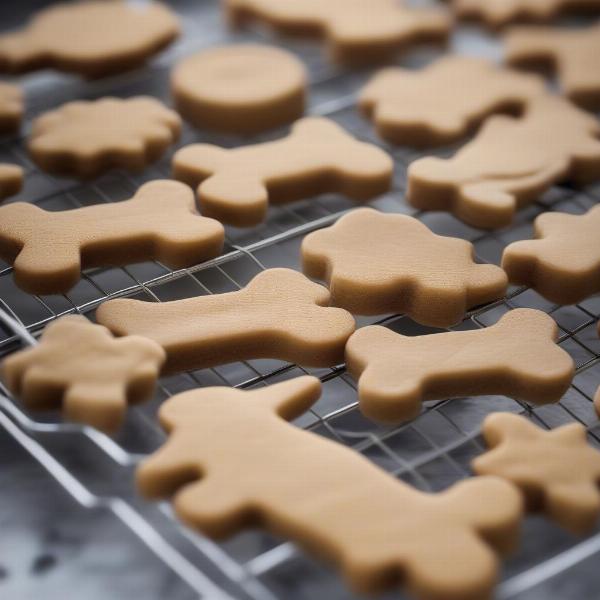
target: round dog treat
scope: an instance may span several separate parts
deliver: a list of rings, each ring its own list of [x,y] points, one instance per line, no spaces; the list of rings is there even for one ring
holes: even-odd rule
[[[53,173],[86,178],[96,176],[102,172],[116,167],[139,172],[148,164],[158,159],[166,149],[179,136],[181,121],[178,115],[154,98],[140,96],[126,99],[108,97],[93,101],[77,101],[68,103],[58,109],[44,114],[34,121],[28,147],[33,160],[44,170]]]
[[[50,67],[65,71],[79,73],[87,77],[96,77],[133,68],[174,40],[179,34],[178,20],[168,8],[159,2],[127,2],[120,0],[85,0],[77,2],[60,3],[40,11],[20,30],[0,36],[0,71],[17,73]]]
[[[305,97],[306,73],[303,64],[289,53],[272,47],[249,44],[212,49],[190,56],[177,65],[173,73],[171,84],[176,107],[185,118],[197,127],[233,133],[246,134],[256,133],[292,122],[303,114]]]

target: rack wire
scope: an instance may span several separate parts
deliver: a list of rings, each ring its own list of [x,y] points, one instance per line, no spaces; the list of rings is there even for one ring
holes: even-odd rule
[[[28,413],[3,387],[0,391],[0,428],[36,460],[84,509],[109,511],[161,560],[164,569],[183,583],[175,597],[230,598],[261,600],[351,597],[333,570],[316,563],[292,544],[252,530],[219,545],[178,524],[168,504],[147,505],[137,497],[130,478],[137,463],[165,441],[156,419],[156,410],[167,397],[187,389],[211,385],[252,388],[311,372],[323,381],[322,399],[295,424],[349,446],[396,476],[422,490],[434,492],[470,475],[469,461],[484,450],[479,427],[486,414],[500,410],[521,413],[548,429],[572,421],[586,425],[591,443],[600,445],[600,427],[591,402],[600,380],[600,343],[595,328],[600,315],[600,298],[594,297],[576,306],[560,307],[546,301],[530,289],[512,287],[505,298],[470,312],[453,330],[484,328],[496,322],[506,311],[522,306],[538,308],[552,315],[561,329],[560,345],[573,357],[578,368],[572,386],[558,405],[535,407],[500,396],[464,398],[428,403],[418,419],[398,427],[382,427],[368,421],[358,412],[355,382],[347,375],[343,364],[330,369],[309,369],[275,360],[254,360],[162,378],[153,401],[130,409],[124,429],[113,439],[89,427],[62,422],[56,413]],[[466,226],[447,213],[418,213],[404,201],[406,167],[420,153],[381,142],[355,109],[356,93],[371,71],[347,72],[331,67],[322,58],[318,44],[282,39],[260,29],[234,35],[221,27],[218,5],[214,0],[179,0],[171,4],[183,17],[185,31],[181,40],[142,70],[96,82],[83,82],[73,77],[44,73],[23,77],[28,103],[25,135],[34,116],[69,99],[149,93],[168,101],[168,70],[180,57],[207,46],[235,41],[255,40],[281,45],[297,53],[308,64],[311,86],[310,114],[324,115],[343,125],[357,137],[382,146],[393,156],[397,172],[392,191],[370,204],[383,211],[413,214],[437,233],[465,238],[474,244],[479,261],[497,263],[506,244],[531,236],[533,219],[544,210],[582,213],[600,200],[600,185],[583,190],[555,186],[533,205],[521,211],[512,227],[496,232],[483,232]],[[158,262],[85,271],[80,283],[68,294],[59,296],[29,296],[15,286],[10,265],[0,265],[0,356],[34,343],[46,324],[65,314],[78,313],[94,319],[94,310],[107,299],[124,296],[158,302],[240,289],[258,272],[274,266],[299,267],[301,238],[307,233],[330,224],[355,205],[339,196],[330,195],[270,208],[266,223],[252,230],[226,229],[226,247],[222,256],[187,269],[173,271]],[[600,527],[584,539],[574,538],[538,516],[526,518],[522,548],[504,567],[497,597],[504,599],[593,598],[599,579],[593,563],[600,555]],[[129,197],[145,181],[169,176],[170,154],[139,176],[114,171],[89,184],[54,178],[39,171],[27,158],[24,137],[0,140],[0,159],[22,164],[27,174],[25,189],[16,199],[31,201],[48,210],[62,210],[99,202],[115,202]],[[473,28],[459,27],[452,43],[457,51],[496,57],[499,49],[493,39]],[[195,141],[208,141],[228,147],[280,136],[282,131],[251,139],[208,135],[185,126],[179,146]],[[359,326],[378,322],[408,336],[435,332],[399,314],[378,319],[358,318]],[[402,58],[402,65],[424,64],[440,51],[418,50]],[[454,148],[445,148],[435,154],[448,155]]]

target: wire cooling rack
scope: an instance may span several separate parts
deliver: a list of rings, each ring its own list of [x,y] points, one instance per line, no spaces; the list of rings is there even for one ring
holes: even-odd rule
[[[484,450],[479,427],[486,414],[498,410],[522,413],[547,428],[575,421],[587,426],[591,442],[600,446],[600,425],[592,407],[592,397],[600,381],[600,341],[595,331],[600,312],[600,296],[574,306],[558,307],[528,289],[511,287],[506,298],[472,311],[454,330],[475,329],[492,325],[507,311],[517,307],[536,307],[552,315],[561,329],[560,345],[575,359],[578,374],[560,404],[537,408],[497,395],[429,403],[417,420],[391,429],[366,421],[357,409],[356,386],[343,367],[310,370],[273,360],[254,360],[163,378],[153,401],[130,409],[124,429],[113,439],[89,427],[63,423],[56,413],[28,413],[3,387],[0,391],[0,440],[9,441],[14,452],[25,451],[44,469],[44,495],[57,486],[67,493],[49,515],[58,521],[65,512],[81,514],[78,524],[84,533],[89,530],[92,546],[102,539],[98,527],[130,532],[124,566],[152,564],[152,585],[143,586],[133,571],[109,570],[111,584],[101,583],[101,597],[125,597],[124,588],[145,598],[230,598],[254,600],[301,600],[353,598],[337,575],[289,543],[258,531],[247,531],[219,545],[178,524],[167,503],[151,504],[139,500],[131,480],[136,464],[165,441],[155,416],[160,403],[175,393],[202,386],[221,385],[252,388],[311,372],[323,381],[323,397],[295,424],[353,448],[386,470],[421,490],[436,491],[470,475],[469,461]],[[474,244],[479,261],[497,263],[506,244],[532,236],[532,219],[545,210],[583,213],[600,200],[600,185],[583,190],[555,186],[535,204],[519,212],[513,227],[485,234],[444,213],[418,213],[404,201],[406,166],[421,154],[407,148],[389,146],[374,135],[371,125],[359,116],[355,107],[356,92],[373,71],[350,72],[334,68],[325,61],[318,43],[284,39],[260,29],[233,34],[223,27],[217,0],[178,0],[170,3],[182,18],[185,33],[179,41],[141,70],[91,83],[46,71],[21,78],[28,99],[23,138],[0,139],[0,161],[20,163],[26,171],[25,190],[13,200],[31,201],[48,210],[63,210],[101,202],[115,202],[129,197],[145,181],[169,176],[171,154],[136,177],[117,170],[89,184],[51,177],[35,169],[23,145],[33,116],[71,99],[150,94],[169,102],[169,69],[180,58],[199,49],[221,43],[250,40],[280,45],[296,53],[307,65],[310,75],[310,114],[328,116],[357,136],[385,148],[394,157],[396,172],[392,191],[370,204],[381,210],[415,215],[437,233],[465,238]],[[156,262],[118,268],[90,269],[69,295],[29,296],[15,286],[10,265],[0,265],[0,355],[36,342],[45,325],[62,315],[79,312],[93,320],[95,310],[105,299],[126,296],[157,302],[237,290],[263,269],[284,266],[299,269],[301,240],[306,233],[330,224],[355,205],[339,196],[330,195],[270,208],[266,223],[250,230],[227,228],[224,255],[191,268],[173,271]],[[520,550],[504,564],[497,595],[501,599],[587,600],[596,597],[600,577],[596,567],[600,554],[600,527],[584,539],[573,537],[539,516],[526,518]],[[498,58],[500,49],[494,40],[475,27],[458,27],[451,43],[455,51]],[[202,140],[228,147],[281,136],[284,130],[246,139],[210,135],[185,127],[179,145]],[[0,552],[0,595],[24,599],[31,588],[5,570]],[[376,321],[408,336],[435,332],[397,314]],[[402,65],[421,66],[442,52],[428,48],[413,51],[401,58]],[[68,584],[84,586],[85,575],[75,569]],[[6,485],[22,485],[23,474],[16,470]],[[427,154],[449,155],[454,147]],[[41,565],[46,572],[53,564],[49,558]],[[110,548],[117,556],[120,537]],[[44,598],[54,597],[47,583]],[[359,326],[376,320],[359,318]],[[85,598],[97,597],[88,589]],[[404,597],[395,591],[389,597]]]

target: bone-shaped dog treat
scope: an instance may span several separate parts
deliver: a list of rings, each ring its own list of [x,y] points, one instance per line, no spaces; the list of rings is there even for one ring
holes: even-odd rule
[[[128,299],[111,300],[101,305],[97,312],[97,320],[119,335],[139,334],[157,341],[167,352],[167,369],[171,371],[204,368],[235,361],[262,358],[275,358],[308,366],[321,367],[342,363],[345,342],[354,330],[355,324],[351,315],[343,309],[329,307],[330,295],[326,288],[312,282],[300,273],[289,269],[269,269],[257,275],[246,287],[239,291],[161,303],[151,303]]]
[[[59,212],[48,212],[32,204],[16,203],[0,208],[0,256],[5,260],[14,261],[14,274],[17,284],[28,293],[46,294],[66,292],[80,279],[81,268],[129,264],[146,260],[159,260],[175,269],[198,263],[215,256],[221,251],[225,232],[220,223],[196,214],[193,193],[184,184],[165,180],[149,182],[142,186],[131,199],[121,202],[97,205]]]
[[[34,121],[28,147],[31,156],[42,169],[52,173],[82,177],[93,177],[110,168],[117,167],[139,172],[148,164],[158,159],[167,148],[179,136],[181,121],[177,113],[168,109],[159,101],[150,97],[135,97],[130,99],[104,98],[93,101],[78,101],[68,103],[58,109],[46,113]]]
[[[515,542],[523,503],[515,487],[497,478],[472,478],[436,495],[423,493],[394,478],[351,449],[286,423],[307,410],[320,395],[320,382],[314,377],[301,377],[250,392],[227,388],[207,388],[178,394],[162,405],[158,417],[170,436],[165,445],[139,467],[136,478],[141,492],[150,499],[174,495],[174,508],[182,520],[217,540],[258,524],[337,564],[351,585],[362,592],[378,591],[400,580],[420,599],[435,600],[488,598],[496,578],[497,562],[493,550],[506,553]]]
[[[600,108],[600,68],[598,64],[600,53],[600,24],[584,29],[571,30],[555,28],[518,27],[509,31],[506,37],[506,59],[510,64],[520,66],[545,66],[549,63],[556,69],[562,90],[572,101],[586,108],[595,109]]]
[[[106,328],[93,324],[83,316],[66,316],[46,326],[39,345],[8,356],[2,364],[2,376],[8,388],[23,401],[28,408],[36,410],[52,408],[62,405],[65,419],[87,424],[108,432],[114,432],[121,424],[128,404],[144,401],[151,395],[162,364],[165,359],[165,352],[155,342],[141,337],[114,339]]]
[[[252,20],[260,20],[285,33],[312,35],[318,35],[326,39],[333,59],[341,63],[364,64],[391,58],[394,53],[412,43],[427,40],[444,41],[450,29],[450,18],[444,11],[418,9],[404,6],[401,0],[293,0],[223,0],[230,23],[236,27]]]
[[[23,180],[23,172],[22,168],[16,165],[0,163],[0,200],[19,192],[22,186]]]
[[[483,435],[491,450],[477,457],[472,463],[473,469],[478,475],[493,475],[503,478],[517,486],[524,495],[529,509],[542,511],[567,529],[576,533],[584,533],[593,527],[600,513],[600,452],[588,444],[585,427],[577,422],[549,431],[542,429],[523,417],[507,413],[494,413],[484,420]]]
[[[349,339],[346,348],[346,363],[351,374],[357,379],[361,412],[379,422],[398,423],[418,416],[423,401],[471,395],[503,394],[513,398],[539,404],[557,402],[568,388],[574,373],[573,361],[567,353],[554,343],[557,337],[558,329],[553,319],[545,313],[532,309],[515,309],[503,316],[497,324],[482,330],[451,332],[411,337],[403,336],[381,326],[371,326],[360,329]]]
[[[479,19],[485,22],[490,27],[499,27],[511,22],[520,21],[547,21],[561,14],[571,12],[600,12],[600,0],[451,0],[454,12],[461,18],[474,19]]]
[[[0,72],[21,72],[50,67],[65,71],[79,73],[88,77],[99,77],[107,74],[126,70],[139,65],[147,58],[167,45],[179,35],[179,24],[173,13],[165,6],[158,2],[131,3],[120,0],[83,0],[78,2],[60,3],[38,12],[25,27],[16,32],[0,35]]]
[[[23,113],[23,95],[20,88],[11,84],[0,82],[0,132],[9,132],[17,130],[21,121]]]
[[[547,95],[535,98],[530,103],[523,117],[494,116],[487,120],[476,137],[449,159],[427,157],[413,162],[408,169],[409,186],[407,198],[413,206],[426,210],[448,210],[464,221],[476,227],[491,229],[502,227],[510,224],[517,209],[535,200],[554,183],[568,179],[578,183],[587,183],[600,178],[600,125],[595,118],[560,98]]]
[[[289,136],[279,140],[229,150],[208,144],[193,144],[178,150],[173,159],[173,176],[194,187],[199,184],[198,193],[202,213],[226,223],[239,226],[253,226],[264,220],[269,202],[275,203],[288,202],[327,192],[339,192],[359,201],[369,199],[387,191],[391,184],[393,164],[389,156],[376,146],[356,140],[335,123],[323,118],[304,118],[295,123]]]
[[[507,281],[505,273],[497,266],[476,264],[473,260],[473,245],[465,240],[435,235],[422,223],[410,216],[386,214],[367,208],[352,211],[341,218],[331,227],[314,232],[305,237],[302,243],[303,270],[308,276],[326,281],[332,295],[332,303],[356,314],[368,314],[405,313],[418,322],[433,326],[446,327],[461,321],[467,309],[501,297],[505,292]]]
[[[359,98],[359,105],[363,112],[374,120],[379,135],[393,143],[422,147],[449,143],[461,137],[491,114],[510,110],[523,109],[531,98],[544,92],[544,84],[538,77],[500,68],[485,60],[470,57],[448,56],[442,58],[427,68],[417,71],[400,68],[387,68],[378,72],[362,91]],[[443,109],[440,109],[440,98],[443,98]]]
[[[595,206],[583,215],[576,215],[552,212],[543,213],[537,217],[534,223],[535,240],[525,240],[512,243],[503,252],[502,265],[512,283],[529,286],[551,301],[560,304],[575,304],[600,291],[600,206]]]

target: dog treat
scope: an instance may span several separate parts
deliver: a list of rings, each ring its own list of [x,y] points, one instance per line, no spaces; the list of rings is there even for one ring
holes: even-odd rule
[[[21,167],[12,164],[0,163],[0,200],[17,193],[21,190],[23,182],[23,171]]]
[[[596,118],[558,97],[540,96],[531,101],[523,117],[494,116],[487,120],[476,137],[449,159],[427,157],[413,162],[408,169],[408,200],[415,207],[426,210],[447,210],[470,225],[486,229],[493,229],[510,225],[517,209],[535,200],[554,183],[568,179],[581,184],[600,179],[600,125]]]
[[[595,109],[600,108],[600,69],[598,61],[600,54],[600,24],[586,29],[571,29],[524,27],[515,28],[509,31],[506,37],[506,58],[509,63],[518,66],[532,67],[552,65],[557,72],[561,87],[566,95],[575,103],[586,108]],[[600,9],[600,0],[597,5]]]
[[[290,123],[302,116],[304,110],[307,75],[303,64],[290,53],[273,47],[253,44],[242,44],[206,50],[186,58],[177,65],[171,78],[171,87],[177,109],[186,119],[197,127],[237,134],[253,134]]]
[[[224,234],[222,224],[196,214],[193,193],[184,185],[177,182],[164,180],[149,182],[142,186],[131,199],[121,202],[89,206],[61,212],[48,212],[32,204],[19,202],[0,208],[0,257],[14,263],[14,274],[17,285],[30,294],[66,293],[79,279],[82,268],[128,264],[148,260],[159,260],[173,268],[190,266],[218,255],[222,249]]]
[[[113,432],[121,425],[128,405],[147,400],[151,395],[162,364],[165,359],[164,350],[153,341],[140,337],[114,339],[106,328],[93,324],[84,317],[78,315],[63,317],[48,325],[44,331],[39,345],[8,356],[2,364],[2,376],[7,386],[29,409],[42,410],[62,406],[65,419],[91,425],[103,431]]]
[[[360,93],[359,102],[360,109],[374,121],[379,135],[392,143],[420,147],[447,144],[463,136],[493,113],[522,110],[531,98],[544,93],[544,84],[540,78],[500,68],[483,59],[451,55],[440,59],[427,68],[418,71],[392,67],[379,71]],[[440,97],[444,98],[443,110],[440,110]]]
[[[376,592],[402,581],[419,599],[438,600],[453,598],[489,598],[496,578],[497,562],[495,552],[508,553],[516,542],[523,506],[519,492],[509,483],[494,477],[471,478],[435,495],[421,492],[393,477],[350,448],[286,423],[308,409],[320,395],[320,382],[308,375],[248,392],[224,387],[198,389],[178,394],[163,404],[158,417],[170,436],[165,445],[137,468],[137,486],[147,498],[173,497],[175,511],[184,522],[218,540],[257,524],[337,564],[352,587],[361,592]]]
[[[127,2],[119,0],[84,0],[77,2],[59,3],[38,12],[25,27],[16,32],[0,35],[0,72],[19,73],[48,67],[79,74],[93,78],[127,70],[142,64],[146,59],[166,46],[179,35],[179,24],[173,13],[164,5],[158,2]]]
[[[535,240],[525,240],[512,243],[503,252],[502,265],[512,283],[529,286],[549,300],[558,304],[575,304],[600,291],[600,205],[592,207],[585,215],[576,215],[554,212],[543,213],[536,218],[534,225]]]
[[[562,14],[570,12],[600,12],[600,0],[451,0],[454,12],[461,18],[482,20],[489,26],[495,28],[517,21],[525,21],[544,22]]]
[[[362,64],[389,59],[398,51],[413,43],[423,41],[444,41],[449,33],[450,19],[446,11],[430,9],[418,9],[405,6],[401,0],[294,0],[223,0],[229,21],[235,27],[244,26],[248,21],[260,20],[284,33],[312,36],[318,35],[327,41],[331,57],[339,63]]]
[[[520,489],[530,510],[543,512],[556,521],[563,527],[575,533],[584,533],[594,526],[600,514],[600,452],[588,444],[586,428],[577,422],[547,431],[535,425],[524,417],[508,413],[493,413],[484,420],[483,435],[491,450],[476,458],[472,463],[473,469],[478,475],[493,475],[505,479]]]
[[[23,94],[20,88],[17,86],[2,82],[0,82],[0,133],[11,132],[18,130],[23,114]]]
[[[289,269],[270,269],[258,274],[245,288],[238,291],[160,303],[145,302],[129,299],[118,299],[105,302],[97,310],[97,320],[118,335],[140,334],[158,342],[167,352],[167,368],[170,372],[211,367],[236,361],[263,358],[274,358],[313,367],[331,366],[342,362],[345,343],[354,330],[355,324],[351,315],[343,309],[329,307],[330,295],[327,289],[309,280],[302,274]]]
[[[278,203],[293,201],[328,192],[338,192],[358,201],[365,201],[390,189],[393,167],[393,161],[384,151],[371,144],[357,141],[334,122],[321,118],[304,118],[295,123],[290,134],[283,139],[232,149],[227,149],[207,144],[192,144],[177,151],[173,159],[173,177],[197,188],[202,213],[229,224],[239,226],[254,226],[265,219],[269,202]]]
[[[568,353],[554,343],[558,336],[558,329],[553,319],[545,313],[532,309],[516,309],[505,314],[496,325],[480,330],[451,332],[411,337],[401,335],[381,326],[369,326],[358,330],[349,340],[346,347],[346,361],[349,371],[358,381],[358,390],[361,411],[368,417],[380,422],[397,423],[415,418],[420,412],[422,401],[438,400],[460,396],[503,394],[516,399],[538,404],[557,402],[568,388],[574,373],[574,364]]]
[[[436,235],[417,219],[404,215],[384,214],[369,208],[361,208],[350,212],[339,219],[333,226],[313,232],[305,237],[302,243],[303,270],[308,276],[326,281],[332,296],[332,303],[355,314],[370,315],[393,313],[405,313],[417,322],[432,326],[447,327],[461,321],[467,309],[503,297],[507,284],[506,274],[498,266],[476,264],[473,260],[473,244],[461,239]]]
[[[108,98],[92,101],[78,101],[67,103],[57,110],[46,113],[34,121],[28,148],[33,159],[43,170],[53,173],[87,178],[96,176],[111,168],[118,167],[133,171],[141,171],[148,164],[158,159],[163,153],[179,136],[181,124],[179,116],[156,99],[149,97],[136,97],[128,99]]]

